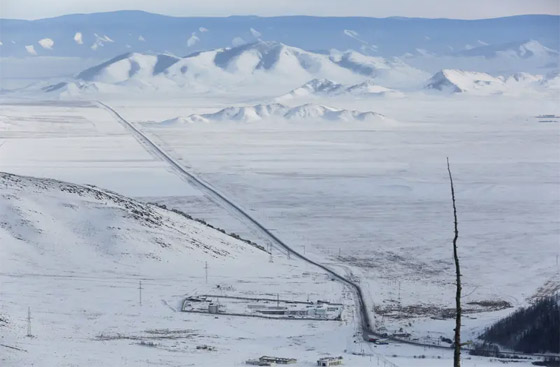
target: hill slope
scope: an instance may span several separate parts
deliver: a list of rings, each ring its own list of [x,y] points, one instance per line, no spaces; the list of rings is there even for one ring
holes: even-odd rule
[[[53,180],[29,178],[0,172],[0,184],[2,191],[0,198],[0,236],[2,247],[4,271],[20,271],[31,265],[43,271],[78,270],[94,269],[98,271],[124,265],[142,264],[145,269],[163,264],[190,266],[206,261],[218,262],[225,266],[228,262],[234,265],[236,261],[266,261],[266,252],[194,220],[156,206],[139,202],[108,191],[93,187],[70,184]],[[61,260],[66,264],[60,268]]]
[[[340,338],[340,333],[351,337],[355,326],[342,327],[337,323],[318,322],[309,327],[309,322],[296,322],[284,328],[281,321],[252,317],[234,317],[179,312],[185,297],[199,294],[269,298],[279,294],[281,299],[340,299],[342,286],[333,282],[321,271],[274,251],[274,258],[263,250],[179,213],[131,199],[102,189],[51,180],[0,173],[0,259],[2,290],[0,309],[0,360],[3,366],[39,365],[66,366],[111,365],[116,359],[138,366],[165,365],[183,365],[187,359],[197,366],[228,365],[229,361],[250,359],[255,353],[255,346],[268,354],[288,348],[300,358],[311,345],[295,347],[290,342],[295,335],[312,335],[309,340],[320,338],[323,342],[342,350],[330,335]],[[231,300],[218,299],[228,312],[237,307]],[[31,337],[26,337],[28,306],[31,311]],[[197,350],[198,345],[212,345],[212,350]],[[313,348],[306,358],[311,361],[317,355]],[[242,304],[238,309],[246,311]]]

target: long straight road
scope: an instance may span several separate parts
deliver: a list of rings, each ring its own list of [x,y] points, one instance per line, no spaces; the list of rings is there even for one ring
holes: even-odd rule
[[[323,270],[336,280],[351,288],[355,296],[356,303],[358,307],[363,337],[366,341],[371,333],[370,320],[364,300],[363,294],[361,288],[354,282],[333,270],[311,259],[295,250],[280,239],[257,220],[230,199],[211,186],[211,185],[188,171],[179,163],[131,123],[125,119],[116,111],[108,105],[98,100],[99,105],[114,115],[118,122],[122,124],[150,153],[169,163],[172,168],[183,178],[193,186],[209,196],[212,200],[226,208],[248,225],[254,228],[273,243],[277,249],[296,257]]]

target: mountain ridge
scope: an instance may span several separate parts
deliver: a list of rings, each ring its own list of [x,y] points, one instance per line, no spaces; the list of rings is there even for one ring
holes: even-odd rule
[[[489,44],[500,44],[534,38],[548,47],[557,48],[560,41],[556,31],[560,23],[560,16],[550,15],[526,15],[476,20],[466,20],[390,17],[384,18],[362,17],[323,17],[301,16],[264,17],[254,16],[214,17],[177,17],[140,11],[121,11],[114,12],[66,15],[58,17],[33,20],[3,19],[2,49],[5,56],[29,56],[24,46],[37,44],[40,39],[48,38],[54,41],[54,46],[48,50],[36,45],[37,55],[64,56],[113,57],[130,49],[140,52],[152,51],[161,53],[186,54],[193,51],[230,46],[235,38],[246,44],[257,39],[275,40],[307,50],[354,49],[381,56],[397,56],[418,48],[422,48],[438,53],[446,52],[449,46],[460,50],[465,44],[476,44],[477,40],[483,40]],[[114,42],[94,49],[90,48],[96,41],[95,34],[109,36]],[[75,42],[73,38],[77,32],[82,34],[82,43]],[[199,39],[188,44],[187,40],[194,35]]]
[[[280,103],[272,103],[268,104],[261,104],[249,106],[233,107],[226,107],[216,112],[203,114],[194,114],[184,117],[178,117],[160,122],[147,122],[142,124],[148,126],[163,127],[172,126],[219,122],[242,122],[247,123],[261,121],[268,121],[272,120],[277,121],[338,121],[353,122],[380,121],[385,119],[384,115],[371,111],[367,111],[363,112],[359,111],[334,108],[316,104],[309,103],[292,107],[287,106]]]

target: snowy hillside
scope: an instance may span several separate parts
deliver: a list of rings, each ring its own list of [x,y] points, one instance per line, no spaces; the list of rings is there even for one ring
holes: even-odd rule
[[[330,59],[335,63],[356,73],[370,77],[381,84],[389,87],[398,88],[408,88],[418,86],[421,81],[425,79],[428,74],[407,64],[399,58],[384,59],[386,58],[367,56],[358,52],[352,51],[341,53],[332,51]]]
[[[24,267],[33,266],[44,271],[60,270],[59,262],[64,261],[66,270],[94,268],[98,271],[111,268],[115,265],[143,263],[146,269],[159,263],[177,266],[194,266],[205,261],[217,262],[226,266],[237,261],[257,261],[265,259],[267,254],[262,250],[179,214],[130,199],[114,193],[93,187],[87,187],[51,180],[30,178],[0,173],[0,184],[2,191],[0,198],[0,234],[3,257],[3,269],[15,271]]]
[[[465,93],[485,95],[496,94],[510,94],[514,95],[549,92],[554,93],[553,89],[549,83],[554,84],[553,76],[534,75],[527,73],[517,73],[507,77],[501,76],[493,76],[486,73],[471,71],[445,69],[437,73],[430,78],[425,86],[426,90],[433,90],[445,93]]]
[[[334,330],[351,338],[354,326],[341,326],[339,322],[298,322],[285,325],[280,321],[249,317],[236,318],[179,312],[182,302],[187,295],[208,294],[271,297],[270,289],[283,298],[302,300],[310,297],[314,300],[341,296],[341,288],[320,271],[304,267],[301,262],[275,256],[274,261],[267,252],[184,215],[122,196],[102,189],[57,181],[0,173],[0,264],[2,268],[2,302],[0,306],[0,361],[7,366],[34,365],[47,366],[71,366],[110,365],[116,360],[128,361],[136,365],[182,365],[187,358],[198,366],[228,365],[227,361],[241,362],[255,356],[255,346],[261,350],[260,354],[287,353],[289,341],[294,334],[317,335],[309,340],[321,339],[321,344],[298,347],[297,357],[313,361],[317,354],[332,351]],[[198,345],[212,345],[211,351],[199,351]],[[27,322],[27,312],[30,306],[32,323]],[[342,346],[334,348],[342,354]]]
[[[237,107],[228,107],[214,113],[202,114],[195,114],[185,117],[179,117],[158,123],[145,123],[145,125],[152,126],[175,126],[185,124],[220,122],[245,122],[266,121],[270,120],[277,121],[307,121],[311,122],[324,121],[344,121],[348,122],[369,121],[380,121],[385,119],[383,115],[371,111],[363,112],[336,108],[313,104],[307,104],[291,107],[278,103],[272,103],[272,104]]]
[[[278,101],[309,97],[337,97],[344,96],[365,97],[378,96],[401,97],[405,95],[401,92],[381,86],[371,80],[367,80],[361,83],[350,85],[344,85],[328,79],[314,79],[308,82],[284,95],[277,98]]]

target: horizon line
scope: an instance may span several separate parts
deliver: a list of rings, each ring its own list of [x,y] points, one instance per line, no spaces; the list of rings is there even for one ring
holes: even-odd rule
[[[47,20],[73,16],[84,16],[102,14],[107,14],[125,12],[132,12],[142,13],[164,17],[184,19],[195,18],[224,18],[243,17],[266,18],[297,17],[328,18],[355,18],[378,19],[411,19],[434,20],[474,21],[498,19],[529,16],[543,16],[560,17],[560,14],[540,13],[517,14],[493,17],[473,18],[426,17],[401,16],[396,15],[381,17],[370,16],[350,15],[345,16],[335,15],[320,15],[298,14],[272,15],[238,14],[215,16],[209,15],[179,16],[152,12],[139,9],[119,9],[121,10],[104,11],[77,13],[71,13],[39,18],[6,18],[0,17],[0,20],[35,21]]]

